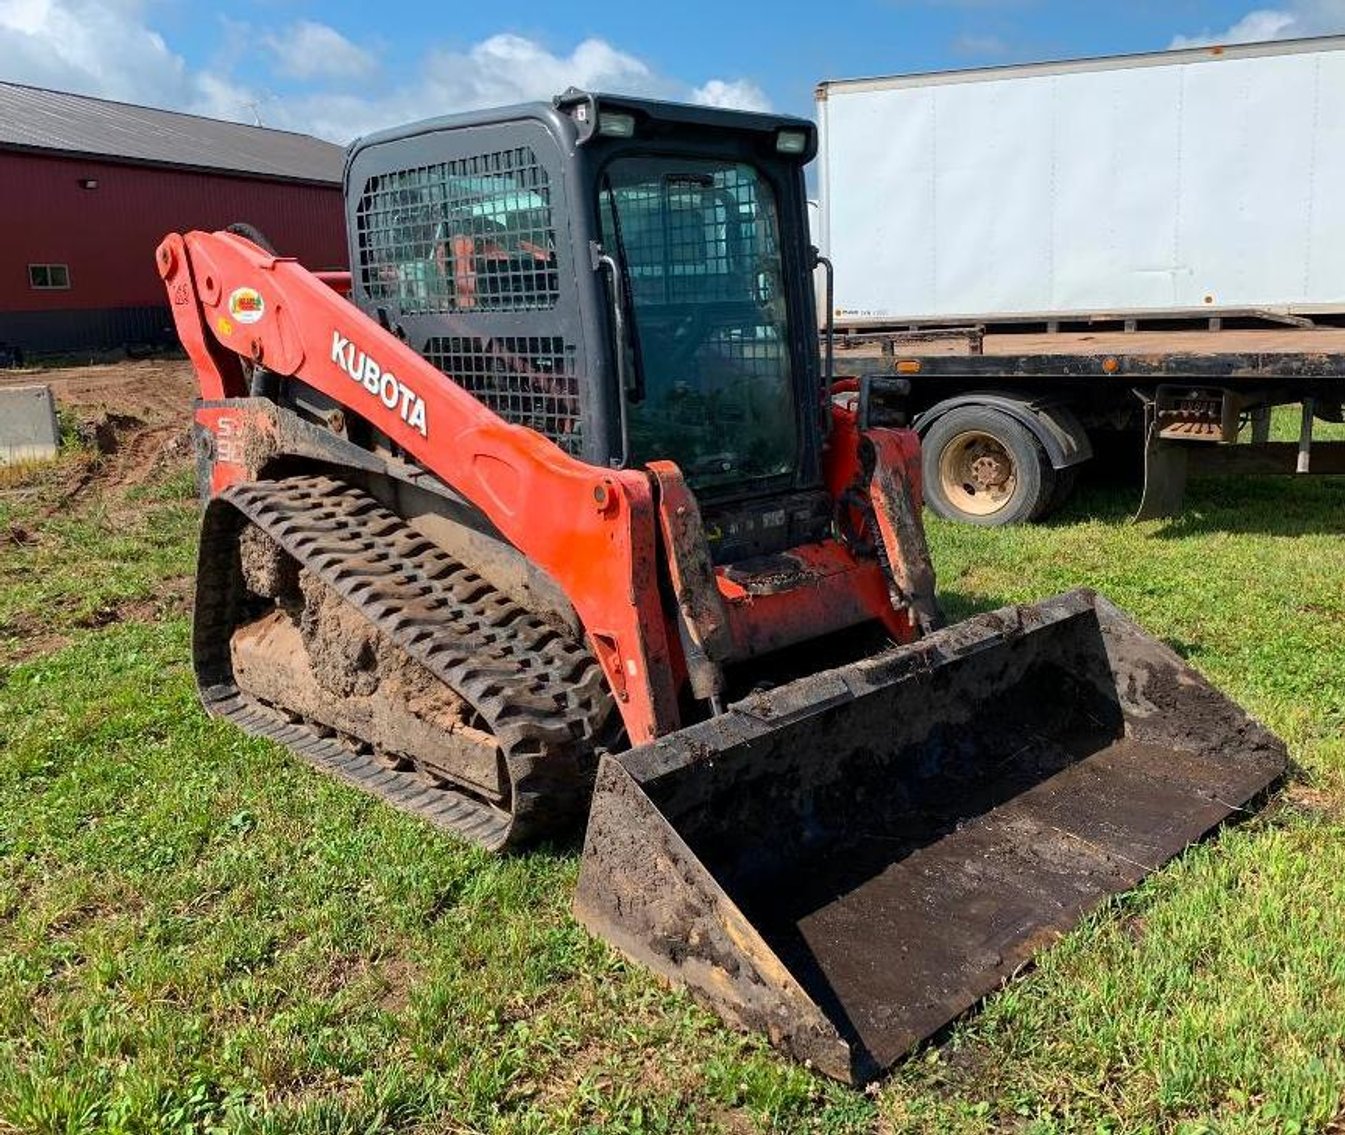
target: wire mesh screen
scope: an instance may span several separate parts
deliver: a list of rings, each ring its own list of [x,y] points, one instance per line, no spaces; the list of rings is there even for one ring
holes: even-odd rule
[[[600,201],[604,246],[618,250],[630,284],[632,331],[637,343],[641,388],[627,408],[630,451],[638,461],[672,457],[696,489],[739,489],[745,479],[784,476],[793,470],[798,449],[789,318],[776,203],[770,182],[752,165],[726,160],[644,155],[615,158],[605,170]]]
[[[632,287],[640,298],[654,303],[699,302],[741,298],[749,289],[748,281],[758,258],[778,256],[777,235],[758,205],[759,180],[752,167],[728,164],[710,173],[671,173],[658,180],[624,185],[616,191],[621,237]]]
[[[430,338],[423,353],[427,359],[505,420],[534,429],[577,457],[580,452],[582,437],[578,384],[575,374],[576,349],[559,337],[537,336],[500,337],[492,339],[456,336]]]
[[[537,310],[554,307],[559,294],[549,177],[531,148],[522,147],[377,175],[367,180],[356,214],[360,273],[366,293],[375,301],[392,301],[406,313]]]

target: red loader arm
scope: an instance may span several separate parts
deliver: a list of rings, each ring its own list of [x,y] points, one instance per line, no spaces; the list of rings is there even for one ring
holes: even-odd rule
[[[689,677],[695,695],[717,704],[724,665],[870,619],[881,621],[895,641],[906,642],[934,620],[933,581],[919,520],[918,442],[910,431],[858,430],[853,413],[837,407],[825,467],[844,537],[791,549],[802,570],[788,590],[753,589],[712,566],[696,503],[675,464],[655,461],[649,471],[601,469],[575,459],[538,433],[507,422],[337,293],[348,289],[348,277],[318,278],[290,258],[272,256],[234,233],[191,233],[166,237],[157,254],[181,341],[196,367],[202,395],[196,421],[215,438],[210,492],[260,476],[273,419],[249,401],[244,359],[299,379],[370,422],[422,466],[481,509],[503,536],[553,578],[573,604],[617,701],[631,742],[636,745],[679,727],[678,684]],[[676,612],[662,610],[661,562],[677,600]]]
[[[599,469],[576,460],[533,431],[506,422],[290,258],[272,256],[232,233],[169,235],[156,253],[181,340],[196,367],[204,401],[197,419],[215,434],[232,433],[231,444],[218,448],[210,491],[256,476],[247,463],[248,438],[237,435],[260,426],[231,419],[209,404],[248,395],[240,360],[251,359],[279,375],[294,376],[369,420],[424,466],[481,508],[502,533],[560,583],[589,633],[634,743],[653,738],[677,712],[656,574],[656,505],[644,473]]]

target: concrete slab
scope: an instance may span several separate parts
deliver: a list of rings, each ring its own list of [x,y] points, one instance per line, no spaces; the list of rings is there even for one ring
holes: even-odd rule
[[[56,456],[59,440],[59,433],[54,400],[50,387],[42,385],[0,388],[0,466],[21,461],[47,459]]]

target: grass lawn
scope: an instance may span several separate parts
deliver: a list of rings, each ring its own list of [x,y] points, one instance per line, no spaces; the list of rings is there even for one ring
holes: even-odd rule
[[[132,490],[66,492],[76,456],[36,483],[0,498],[0,1131],[73,1132],[862,1131],[1345,1131],[1345,482],[1195,482],[1183,520],[1127,526],[1134,491],[1087,487],[1061,518],[1044,528],[984,531],[929,521],[944,600],[953,617],[1088,584],[1125,608],[1289,741],[1296,769],[1265,811],[1190,852],[1045,952],[1038,964],[864,1095],[813,1077],[753,1038],[741,1037],[585,935],[567,916],[578,851],[570,845],[499,860],[468,849],[200,713],[189,673],[184,581],[191,571],[195,506],[180,468]]]

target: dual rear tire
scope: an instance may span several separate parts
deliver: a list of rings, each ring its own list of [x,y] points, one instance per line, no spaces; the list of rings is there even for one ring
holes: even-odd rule
[[[951,410],[936,419],[922,438],[924,497],[930,508],[943,518],[985,527],[1025,523],[1043,518],[1066,500],[1075,482],[1075,468],[1055,470],[1041,444],[1027,427],[1002,411],[982,406],[963,406]]]

